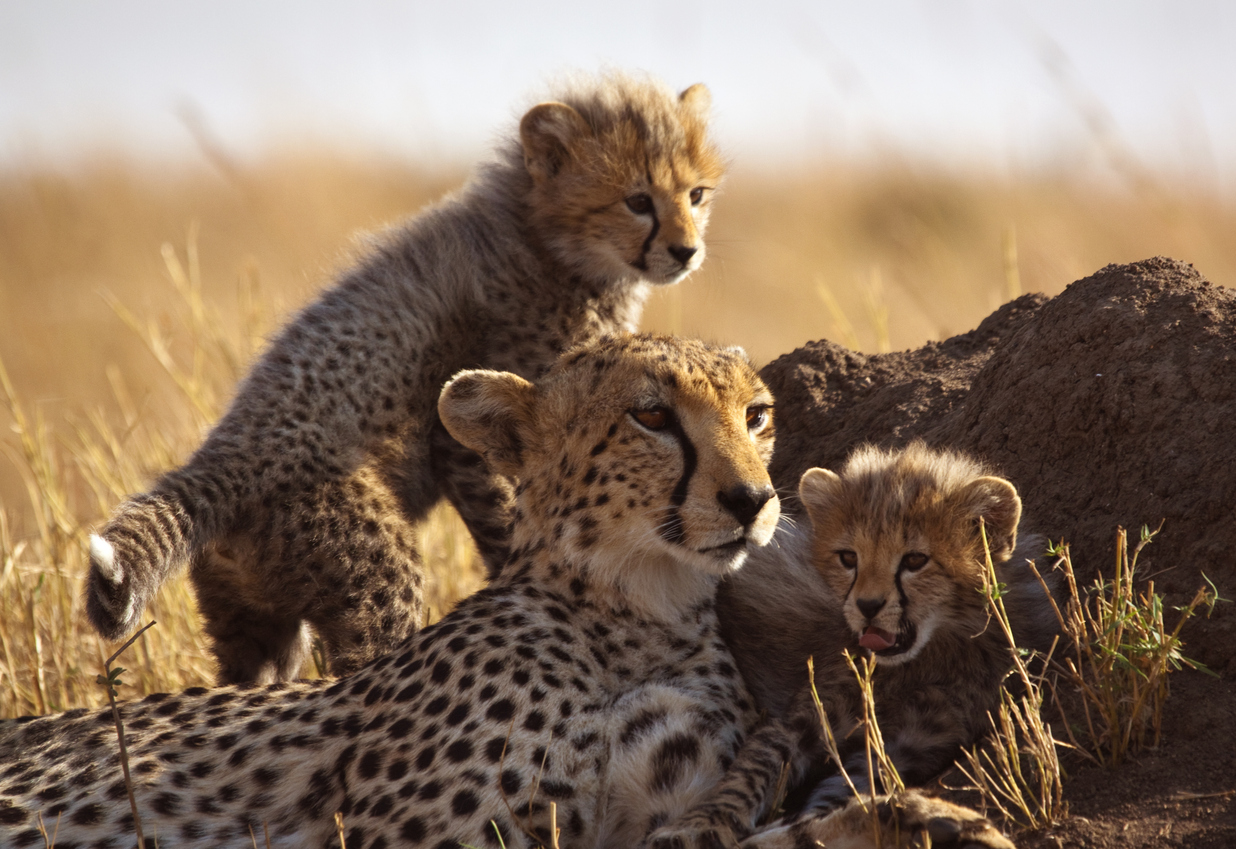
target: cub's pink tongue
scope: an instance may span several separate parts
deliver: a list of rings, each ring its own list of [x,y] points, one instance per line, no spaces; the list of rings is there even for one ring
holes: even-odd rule
[[[870,650],[877,651],[886,649],[894,645],[895,641],[895,635],[885,630],[870,625],[860,638],[859,645]]]

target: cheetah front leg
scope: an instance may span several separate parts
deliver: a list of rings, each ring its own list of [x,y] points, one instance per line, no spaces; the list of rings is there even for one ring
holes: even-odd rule
[[[783,773],[787,771],[791,786],[799,779],[817,753],[812,734],[780,720],[771,719],[763,722],[743,744],[736,758],[706,800],[670,825],[653,833],[647,840],[648,849],[706,849],[736,846],[740,839],[750,834],[759,820],[764,817],[775,801],[774,795]]]
[[[826,816],[802,819],[788,825],[773,827],[757,833],[738,845],[743,849],[796,849],[803,846],[826,846],[830,849],[917,849],[928,845],[938,849],[1015,849],[1015,845],[977,812],[913,790],[908,790],[896,795],[852,800],[845,807]]]

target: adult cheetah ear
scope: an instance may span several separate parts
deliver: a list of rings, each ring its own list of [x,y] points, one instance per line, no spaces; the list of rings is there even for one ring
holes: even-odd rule
[[[444,386],[438,402],[439,417],[449,433],[463,445],[476,451],[484,457],[492,470],[508,476],[517,476],[522,465],[526,426],[531,417],[535,388],[530,382],[512,373],[483,370],[472,370],[459,372]]]
[[[552,179],[570,158],[572,149],[577,140],[591,135],[591,130],[581,114],[569,105],[558,102],[544,102],[534,107],[523,116],[520,125],[520,134],[524,155],[525,166],[537,184],[542,184]]]
[[[835,507],[841,495],[842,482],[840,477],[830,470],[817,467],[806,470],[801,477],[798,490],[800,500],[803,504],[813,524],[817,525],[827,512]]]
[[[697,83],[682,91],[678,98],[682,108],[692,114],[701,121],[707,121],[711,107],[711,95],[709,89],[702,83]]]
[[[1007,480],[993,476],[983,476],[972,480],[960,489],[955,496],[957,505],[971,515],[975,521],[982,519],[993,561],[1002,561],[1010,558],[1016,545],[1018,525],[1021,513],[1021,502],[1015,487]]]

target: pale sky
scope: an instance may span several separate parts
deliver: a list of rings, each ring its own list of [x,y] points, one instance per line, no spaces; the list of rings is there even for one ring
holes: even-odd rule
[[[534,100],[557,71],[611,67],[646,69],[678,88],[703,80],[713,91],[717,134],[734,161],[769,166],[818,155],[878,153],[1019,167],[1064,160],[1102,165],[1101,141],[1132,154],[1141,164],[1236,190],[1236,4],[1228,0],[1110,0],[895,0],[751,3],[632,0],[618,4],[481,0],[461,2],[190,0],[0,0],[0,167],[34,159],[68,160],[101,147],[170,159],[199,156],[184,115],[191,112],[225,148],[242,157],[294,142],[376,149],[406,157],[449,157],[470,162]]]

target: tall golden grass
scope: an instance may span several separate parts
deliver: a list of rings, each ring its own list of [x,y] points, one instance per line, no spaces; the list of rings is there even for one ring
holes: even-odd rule
[[[300,153],[219,168],[144,166],[114,157],[66,168],[35,167],[0,172],[0,429],[0,717],[104,703],[107,694],[93,682],[109,652],[83,622],[80,597],[86,535],[114,505],[190,452],[226,403],[232,387],[271,330],[329,280],[359,248],[354,237],[414,211],[460,183],[463,169]],[[1065,175],[1006,177],[916,168],[903,164],[818,165],[790,174],[735,170],[717,203],[704,269],[684,284],[655,293],[644,326],[743,344],[759,362],[824,336],[863,351],[900,349],[968,330],[1003,301],[1025,290],[1052,293],[1103,265],[1165,254],[1191,261],[1214,282],[1236,281],[1236,206],[1206,193],[1152,182],[1125,189]],[[119,663],[129,668],[121,694],[130,697],[209,681],[213,673],[184,580],[170,583],[149,612],[159,622]],[[449,511],[440,511],[424,532],[434,616],[480,582],[464,532]]]

